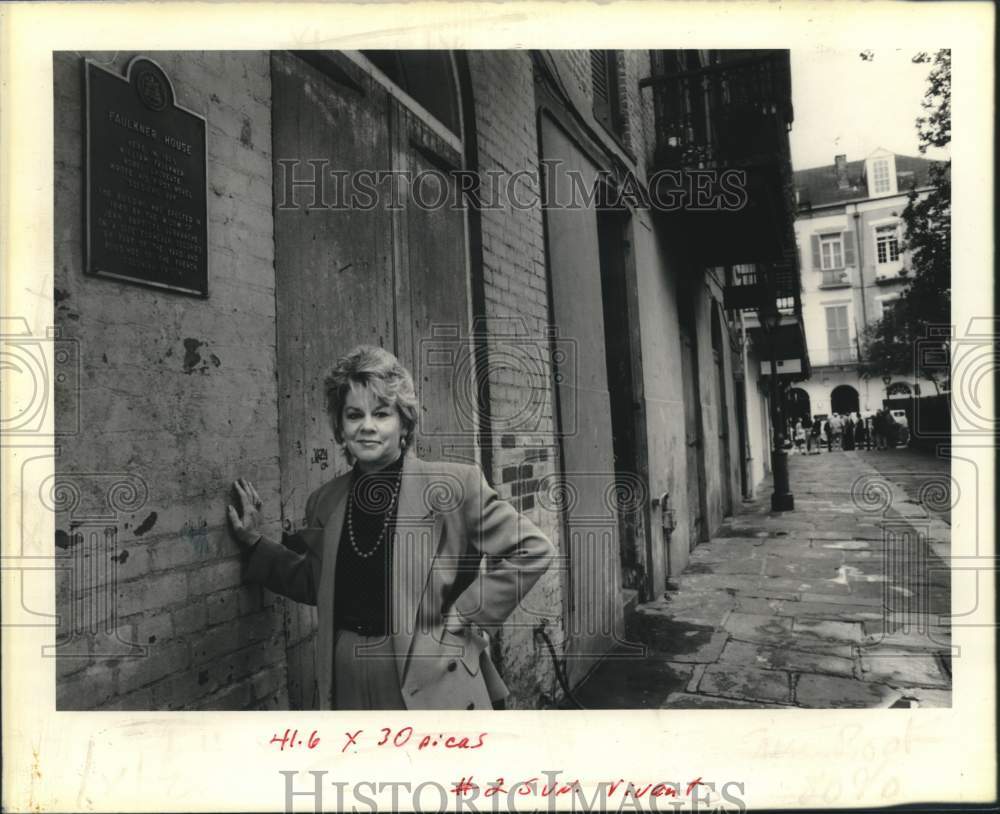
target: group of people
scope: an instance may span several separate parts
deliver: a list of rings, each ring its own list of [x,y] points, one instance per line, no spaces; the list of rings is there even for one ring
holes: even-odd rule
[[[819,416],[814,418],[807,416],[788,422],[788,436],[792,442],[794,451],[803,454],[819,454],[824,444],[829,452],[836,448],[847,451],[856,449],[883,450],[894,448],[907,442],[906,425],[895,418],[889,410],[883,408],[868,416],[860,416],[856,411],[843,415],[834,412],[829,417]]]

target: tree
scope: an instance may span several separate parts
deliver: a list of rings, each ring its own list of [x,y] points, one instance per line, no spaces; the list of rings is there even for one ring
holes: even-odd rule
[[[929,174],[932,191],[922,198],[911,188],[902,218],[906,229],[903,248],[911,253],[912,282],[880,320],[871,324],[865,332],[862,371],[871,375],[902,373],[919,375],[937,384],[946,381],[948,366],[941,361],[950,358],[947,335],[929,340],[928,327],[950,325],[951,263],[951,192],[949,160],[932,164]],[[929,147],[944,148],[951,143],[951,51],[943,48],[932,55],[922,51],[913,57],[913,63],[931,63],[927,89],[921,104],[924,114],[916,119],[920,153],[924,155]]]

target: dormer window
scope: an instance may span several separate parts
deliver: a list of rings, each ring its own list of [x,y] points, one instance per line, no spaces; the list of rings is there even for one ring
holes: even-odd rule
[[[874,190],[874,194],[878,195],[888,193],[891,188],[889,173],[889,163],[888,159],[878,159],[873,162]]]
[[[897,194],[897,183],[895,161],[895,156],[887,151],[880,150],[866,159],[866,172],[869,197],[877,197]]]

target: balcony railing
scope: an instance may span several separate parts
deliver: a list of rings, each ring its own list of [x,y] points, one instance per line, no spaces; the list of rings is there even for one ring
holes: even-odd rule
[[[837,269],[835,270],[823,270],[821,273],[820,288],[831,288],[850,287],[851,283],[849,270],[845,269]]]
[[[689,237],[699,260],[705,265],[756,263],[783,264],[795,249],[793,226],[795,208],[788,131],[793,118],[788,50],[723,50],[706,52],[692,51],[651,51],[651,75],[639,84],[651,89],[656,131],[653,172],[672,177],[678,171],[715,170],[721,173],[714,183],[722,190],[721,172],[736,170],[740,176],[729,175],[727,184],[737,178],[744,191],[740,207],[696,211],[694,207],[674,215],[673,222]],[[680,180],[674,182],[683,190],[687,184]]]
[[[832,348],[832,347],[828,349],[828,359],[830,364],[840,364],[853,362],[857,360],[857,350],[853,347]]]
[[[769,299],[773,297],[779,310],[794,312],[798,290],[799,277],[794,266],[779,266],[767,268],[751,265],[733,269],[724,290],[724,307],[728,310],[740,310],[759,309],[767,306]]]
[[[657,130],[656,163],[658,168],[705,168],[715,166],[735,167],[772,162],[788,155],[787,132],[793,119],[789,52],[781,50],[710,51],[709,64],[692,67],[688,63],[695,51],[652,51],[651,77],[642,83],[653,87],[653,104]]]

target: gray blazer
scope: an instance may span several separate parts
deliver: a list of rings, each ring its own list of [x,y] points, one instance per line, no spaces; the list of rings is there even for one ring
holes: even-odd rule
[[[482,631],[499,627],[550,565],[556,552],[553,545],[534,525],[491,489],[478,466],[445,462],[424,462],[410,454],[403,460],[392,562],[392,612],[389,634],[403,698],[409,709],[492,709],[492,701],[508,694],[488,652],[488,639]],[[283,545],[262,538],[254,548],[247,562],[246,579],[297,601],[318,606],[317,671],[320,709],[332,709],[335,568],[352,474],[346,473],[317,488],[306,501],[306,527],[298,533],[306,543],[302,555]],[[452,609],[468,623],[460,634],[444,630],[445,615]],[[486,567],[468,568],[483,557]]]

